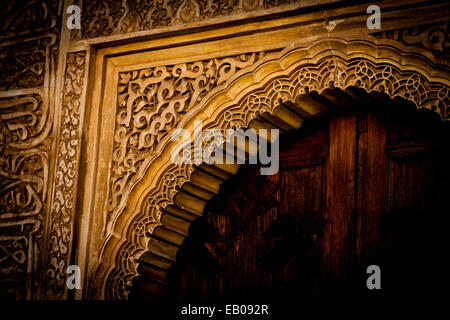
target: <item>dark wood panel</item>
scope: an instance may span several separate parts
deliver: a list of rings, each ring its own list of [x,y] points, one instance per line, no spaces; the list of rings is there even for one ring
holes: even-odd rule
[[[356,149],[356,131],[357,119],[355,114],[352,114],[330,120],[330,144],[329,158],[327,164],[327,168],[325,210],[325,216],[326,224],[323,241],[324,247],[323,275],[328,284],[329,289],[335,286],[341,287],[342,283],[349,280],[354,269],[352,264],[353,258],[353,247],[352,243],[354,235],[353,217],[355,209],[355,175],[356,165],[355,161]]]

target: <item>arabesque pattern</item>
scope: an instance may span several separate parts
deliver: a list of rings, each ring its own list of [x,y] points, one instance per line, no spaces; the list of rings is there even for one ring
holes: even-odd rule
[[[282,102],[296,104],[297,99],[312,92],[322,93],[329,89],[337,88],[345,91],[350,87],[356,87],[368,93],[374,92],[386,94],[390,98],[399,97],[411,101],[419,108],[425,108],[435,111],[445,120],[450,119],[450,104],[448,79],[429,76],[439,71],[426,62],[420,65],[411,65],[407,59],[391,59],[400,63],[387,63],[383,56],[379,56],[377,46],[367,42],[350,42],[335,39],[325,41],[318,41],[307,48],[289,48],[282,52],[278,56],[263,60],[246,69],[228,81],[226,87],[218,87],[196,105],[197,113],[212,108],[216,118],[210,118],[203,124],[205,129],[247,128],[252,119],[265,112],[272,114]],[[190,179],[193,170],[191,165],[182,164],[177,167],[168,160],[157,172],[162,172],[157,179],[158,185],[140,197],[140,205],[128,227],[127,240],[117,242],[116,264],[106,279],[107,297],[115,299],[126,299],[132,278],[136,276],[137,260],[147,250],[149,236],[160,223],[161,209],[173,203],[176,192],[173,186],[181,186]],[[247,74],[251,74],[257,67],[261,81],[242,85],[234,98],[226,89],[235,84]],[[229,103],[213,105],[214,97],[225,94],[229,97]],[[265,65],[271,65],[266,74],[262,76]],[[418,73],[417,69],[430,71],[427,73]],[[275,62],[282,66],[277,69],[273,67]],[[195,112],[189,120],[195,119]],[[403,55],[397,50],[398,57]],[[176,119],[169,118],[175,124]],[[290,66],[283,62],[290,61]],[[302,59],[295,58],[300,55]]]

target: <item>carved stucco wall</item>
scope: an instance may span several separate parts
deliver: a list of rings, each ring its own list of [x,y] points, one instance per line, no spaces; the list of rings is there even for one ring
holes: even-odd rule
[[[78,177],[82,121],[85,108],[84,94],[87,84],[87,50],[73,51],[66,46],[71,40],[89,39],[132,32],[193,24],[203,20],[234,17],[238,19],[252,12],[256,15],[312,5],[293,1],[254,1],[250,0],[230,1],[124,1],[120,0],[80,1],[44,0],[40,1],[7,1],[2,4],[0,30],[0,211],[0,293],[2,297],[17,299],[49,298],[54,299],[66,298],[68,293],[65,284],[67,266],[71,264],[75,213],[75,203]],[[74,2],[83,9],[81,30],[73,30],[69,39],[62,39],[62,50],[58,50],[62,36],[64,9]],[[210,86],[216,85],[235,72],[224,67],[229,61],[209,61],[206,74]],[[235,59],[241,59],[241,65],[231,67],[242,68],[255,62],[255,53]],[[124,168],[118,150],[113,172],[129,171],[129,165]],[[174,77],[190,84],[194,79],[187,69]],[[112,178],[112,185],[120,185],[123,178]],[[111,192],[111,203],[113,208],[118,196]],[[199,89],[198,84],[194,91],[200,95],[204,94],[206,88]]]
[[[125,39],[130,32],[133,38],[143,32],[148,35],[254,17],[328,3],[332,1],[199,1],[195,0],[133,1],[128,0],[76,2],[83,8],[82,29],[70,32],[63,38],[63,8],[72,2],[46,0],[38,2],[14,1],[2,7],[0,30],[0,177],[0,291],[2,296],[13,298],[40,298],[63,299],[69,297],[65,283],[67,266],[75,262],[74,229],[76,214],[81,207],[77,200],[81,145],[88,84],[88,69],[91,49],[89,42]],[[105,222],[111,224],[103,238],[103,247],[113,247],[113,265],[95,279],[99,285],[84,291],[96,297],[125,298],[132,278],[136,275],[137,258],[147,248],[148,234],[159,224],[160,208],[172,203],[179,186],[190,179],[193,167],[168,164],[160,171],[158,182],[152,191],[141,196],[138,212],[134,212],[125,230],[126,238],[120,245],[107,243],[114,232],[114,222],[126,205],[127,197],[146,172],[154,158],[163,151],[170,131],[186,124],[200,106],[206,106],[214,93],[220,94],[241,76],[252,72],[269,61],[282,61],[282,55],[294,52],[288,49],[281,52],[277,50],[246,52],[178,64],[166,64],[119,73],[118,88],[111,166]],[[263,111],[272,112],[280,99],[293,100],[306,89],[322,92],[330,81],[343,88],[353,85],[413,100],[417,106],[431,109],[448,120],[448,78],[423,71],[430,70],[448,70],[448,22],[427,24],[412,28],[403,28],[373,34],[373,38],[389,46],[423,50],[425,67],[414,68],[384,62],[376,59],[350,59],[339,45],[330,47],[330,39],[320,53],[332,48],[332,55],[325,59],[311,55],[310,63],[285,71],[236,98],[206,125],[219,128],[246,127],[251,119]],[[103,261],[102,253],[95,253],[99,262]]]
[[[0,159],[0,294],[3,298],[24,299],[39,298],[42,293],[39,289],[47,276],[52,280],[56,276],[52,274],[46,274],[46,267],[49,263],[48,245],[51,237],[47,231],[49,226],[49,193],[51,189],[52,169],[52,157],[55,139],[53,124],[55,109],[55,83],[61,13],[61,2],[49,0],[36,2],[24,1],[12,1],[2,2],[0,29]]]
[[[56,151],[54,155],[55,159],[52,202],[49,214],[48,245],[46,277],[44,285],[46,289],[44,298],[62,298],[67,293],[66,284],[67,266],[70,265],[72,248],[73,232],[75,214],[76,184],[79,166],[79,153],[81,138],[82,114],[81,103],[83,91],[86,81],[85,65],[86,57],[86,52],[72,52],[67,55],[63,81],[61,106],[59,119],[55,119],[59,125],[58,134],[55,138]]]

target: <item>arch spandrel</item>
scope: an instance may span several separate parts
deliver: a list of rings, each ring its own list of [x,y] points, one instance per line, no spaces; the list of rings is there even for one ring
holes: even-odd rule
[[[192,132],[194,121],[203,121],[203,127],[220,129],[252,126],[252,120],[257,118],[263,113],[278,117],[280,108],[287,104],[296,106],[304,118],[315,117],[325,112],[327,108],[313,108],[300,105],[308,101],[307,95],[313,92],[327,96],[331,90],[339,89],[345,92],[352,88],[359,88],[368,93],[384,93],[392,99],[398,97],[411,101],[419,108],[426,108],[438,113],[443,120],[450,120],[449,80],[449,69],[432,64],[428,58],[422,57],[416,53],[409,53],[391,46],[385,46],[365,41],[350,41],[327,38],[317,41],[306,48],[291,46],[282,51],[275,57],[264,59],[253,65],[238,72],[223,85],[217,87],[203,97],[201,101],[180,120],[177,126]],[[101,263],[96,276],[96,287],[101,287],[105,296],[111,298],[126,298],[132,278],[137,275],[138,258],[148,250],[149,236],[161,222],[161,209],[173,204],[179,188],[190,181],[195,168],[191,165],[174,165],[170,159],[170,152],[175,144],[166,137],[157,147],[161,155],[148,165],[142,179],[129,194],[126,207],[114,219],[115,223],[110,225],[110,233],[103,245]]]

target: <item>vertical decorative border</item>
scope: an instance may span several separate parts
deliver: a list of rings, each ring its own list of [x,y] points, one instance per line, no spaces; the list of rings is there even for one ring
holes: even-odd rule
[[[42,296],[49,299],[67,299],[66,272],[71,257],[74,227],[76,190],[78,175],[81,137],[81,128],[83,109],[83,96],[86,80],[86,51],[67,53],[62,94],[62,106],[60,112],[59,129],[57,134],[55,171],[54,180],[54,187],[50,212],[50,222],[48,238],[48,250],[46,260],[47,269],[45,285],[46,289]]]
[[[0,261],[0,299],[12,299],[27,300],[40,298],[46,257],[49,205],[53,175],[52,165],[54,161],[55,137],[54,127],[55,115],[55,80],[59,69],[57,63],[60,50],[60,35],[63,0],[43,0],[39,1],[22,1],[9,4],[0,8],[0,14],[2,18],[0,29],[0,72],[3,76],[0,91],[0,203]]]

